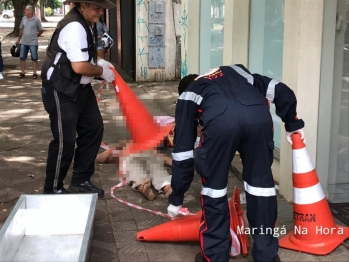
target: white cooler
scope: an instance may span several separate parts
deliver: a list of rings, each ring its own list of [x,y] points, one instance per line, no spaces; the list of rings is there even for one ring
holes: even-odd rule
[[[93,224],[97,199],[97,194],[68,194],[64,195],[22,195],[19,199],[0,231],[0,262],[19,261],[37,262],[56,261],[88,261],[89,257],[90,246],[93,234]]]

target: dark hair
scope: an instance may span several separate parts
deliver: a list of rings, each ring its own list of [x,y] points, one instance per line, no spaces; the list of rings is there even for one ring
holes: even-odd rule
[[[197,74],[190,74],[188,75],[184,77],[183,77],[179,83],[178,88],[178,92],[180,96],[190,84],[191,82],[195,80],[198,76]]]

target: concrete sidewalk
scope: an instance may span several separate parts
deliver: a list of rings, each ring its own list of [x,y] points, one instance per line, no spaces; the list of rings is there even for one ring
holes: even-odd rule
[[[41,85],[40,79],[32,80],[30,66],[27,78],[19,79],[19,59],[9,56],[9,48],[16,39],[6,38],[2,44],[3,56],[5,65],[4,80],[0,80],[0,229],[4,223],[17,200],[21,194],[41,194],[43,189],[47,151],[51,136],[48,117],[42,105],[40,89]],[[105,196],[98,199],[94,225],[94,231],[90,261],[194,261],[195,256],[200,250],[198,243],[148,243],[136,241],[136,233],[140,231],[167,221],[167,219],[144,211],[135,209],[116,201],[110,194],[110,188],[118,183],[117,172],[117,166],[112,164],[96,164],[96,171],[92,181],[103,188],[106,192]],[[174,116],[178,82],[152,83],[134,83],[130,82],[129,85],[153,115],[167,115]],[[105,130],[103,141],[107,144],[114,143],[121,139],[128,138],[128,133],[113,90],[104,90],[99,105],[103,117]],[[349,255],[349,240],[326,256],[317,256],[284,249],[280,249],[279,254],[282,261],[348,261]],[[137,205],[166,213],[168,202],[161,194],[153,201],[149,201],[142,197],[128,186],[115,190],[115,196]],[[278,213],[277,228],[285,227],[288,232],[293,229],[293,214],[292,203],[286,201],[282,196],[278,196]],[[196,174],[193,182],[184,199],[184,206],[189,208],[192,213],[200,210],[199,196],[201,188],[199,176]],[[230,198],[235,185],[243,192],[243,182],[238,178],[241,173],[241,164],[238,157],[233,161],[234,167],[229,175],[228,192]],[[51,29],[44,33],[44,37],[40,39],[39,60],[40,69],[46,46],[53,30]],[[231,261],[252,261],[250,254],[246,259],[240,256],[231,259]],[[65,186],[69,186],[72,171],[70,168]],[[94,82],[94,88],[97,92],[100,83]],[[1,27],[1,35],[5,31]]]

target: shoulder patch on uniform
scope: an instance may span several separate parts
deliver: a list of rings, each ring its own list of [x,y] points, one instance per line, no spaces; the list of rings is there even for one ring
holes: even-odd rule
[[[217,68],[211,69],[204,73],[198,76],[195,80],[195,81],[201,78],[204,78],[210,80],[217,79],[215,78],[222,77],[224,75],[220,68],[218,66]]]

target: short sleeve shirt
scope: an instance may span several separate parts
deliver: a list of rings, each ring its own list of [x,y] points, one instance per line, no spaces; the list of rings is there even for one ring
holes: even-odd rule
[[[39,19],[35,16],[34,16],[29,19],[25,16],[24,16],[21,21],[19,28],[23,30],[23,34],[21,40],[21,44],[26,45],[34,45],[38,46],[38,32],[43,29],[42,25]]]
[[[72,62],[84,62],[89,60],[87,36],[86,32],[83,26],[78,22],[71,22],[66,25],[59,33],[58,42],[59,47],[66,52],[67,58]],[[80,83],[83,84],[87,84],[92,81],[93,77],[82,76]],[[53,69],[51,66],[47,73],[47,79],[49,79],[52,73]],[[60,57],[62,53],[58,53],[55,59],[54,64],[56,64]],[[90,62],[93,64],[92,59]],[[85,49],[87,51],[81,51]]]

